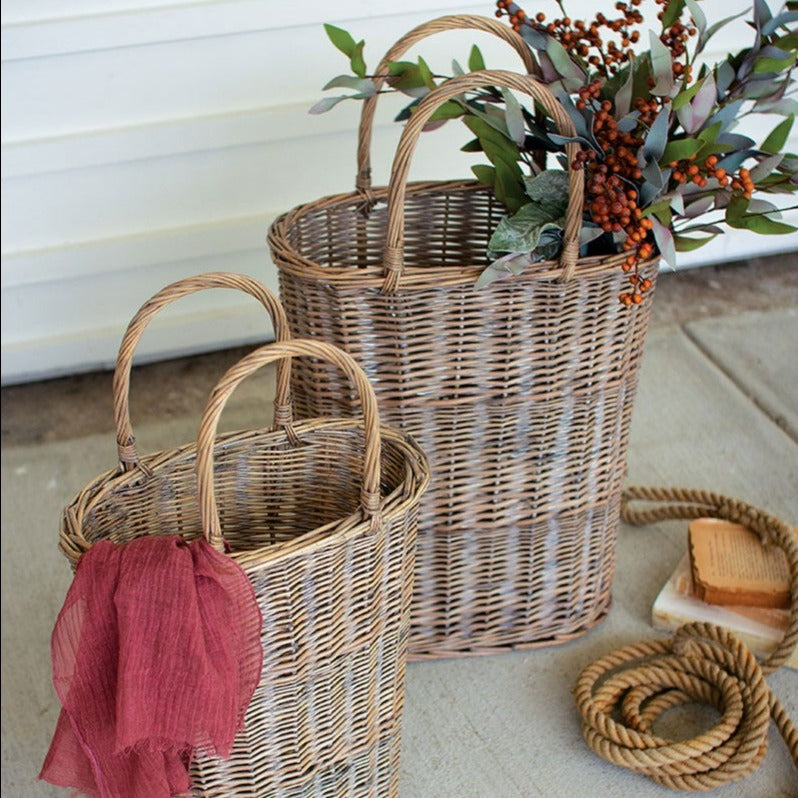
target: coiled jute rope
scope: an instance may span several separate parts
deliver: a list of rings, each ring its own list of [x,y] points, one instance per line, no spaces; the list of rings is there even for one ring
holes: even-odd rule
[[[573,691],[582,716],[584,736],[589,746],[603,759],[636,771],[671,789],[698,791],[709,790],[740,779],[756,770],[766,754],[770,718],[776,723],[798,771],[798,731],[764,679],[787,660],[798,642],[798,546],[789,525],[741,501],[705,491],[635,487],[627,489],[622,496],[622,519],[631,524],[645,524],[663,520],[713,517],[740,523],[758,534],[763,545],[783,548],[790,568],[791,609],[787,629],[779,647],[761,663],[735,635],[713,624],[698,622],[683,625],[670,640],[645,641],[620,648],[588,666],[580,675]],[[666,709],[690,703],[700,703],[714,707],[722,717],[711,729],[689,740],[673,741],[654,734],[653,725]],[[655,502],[653,506],[637,508],[631,502]]]

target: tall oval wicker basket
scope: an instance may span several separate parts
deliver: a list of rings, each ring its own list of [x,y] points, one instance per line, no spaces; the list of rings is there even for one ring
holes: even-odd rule
[[[412,656],[454,656],[563,642],[585,632],[604,617],[610,601],[616,535],[630,421],[650,304],[626,308],[617,299],[628,283],[619,266],[624,256],[577,258],[584,188],[581,173],[572,172],[563,252],[560,261],[535,264],[521,274],[478,289],[473,285],[486,265],[487,242],[505,210],[485,187],[473,181],[406,183],[411,156],[425,122],[439,105],[463,92],[485,86],[506,87],[530,94],[566,135],[574,135],[569,118],[550,92],[532,78],[500,70],[456,76],[425,97],[404,128],[387,188],[365,188],[368,171],[359,173],[359,190],[310,202],[278,218],[269,231],[269,243],[279,272],[281,296],[294,335],[326,339],[350,352],[373,381],[384,419],[414,436],[429,457],[434,477],[421,506],[410,644]],[[297,404],[305,413],[338,415],[347,407],[350,395],[320,363],[298,366],[291,381]],[[642,263],[641,274],[655,282],[657,260]],[[566,157],[573,162],[577,146],[571,143]]]
[[[196,443],[142,457],[136,452],[129,423],[127,394],[131,352],[146,319],[169,299],[188,292],[184,283],[165,289],[136,315],[120,352],[114,384],[121,468],[98,476],[64,509],[60,547],[75,567],[82,553],[100,539],[121,543],[143,535],[181,535],[190,540],[203,534],[218,550],[227,549],[252,582],[263,619],[261,676],[229,760],[197,756],[191,766],[192,794],[199,796],[260,796],[366,798],[398,796],[400,737],[418,501],[430,478],[427,462],[411,439],[379,423],[376,399],[365,375],[348,355],[321,341],[279,341],[256,350],[229,369],[211,393]],[[325,418],[292,422],[289,405],[280,404],[274,427],[215,435],[220,414],[231,393],[245,377],[272,361],[313,356],[341,370],[362,405],[362,420]],[[278,304],[262,286],[257,292],[273,310],[278,338],[285,327]],[[278,369],[278,398],[286,399],[288,369]]]

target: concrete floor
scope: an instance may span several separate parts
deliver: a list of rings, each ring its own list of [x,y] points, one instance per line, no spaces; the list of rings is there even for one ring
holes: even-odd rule
[[[798,253],[761,261],[662,276],[658,289],[635,409],[629,455],[629,483],[702,487],[745,499],[795,524],[798,518]],[[642,777],[599,760],[584,744],[570,691],[579,672],[589,662],[622,644],[658,636],[649,623],[652,601],[685,550],[686,526],[674,522],[620,530],[613,607],[607,621],[587,635],[564,646],[488,657],[410,664],[408,671],[401,798],[516,798],[523,797],[662,796],[669,792]],[[49,678],[49,635],[72,575],[55,546],[61,508],[91,477],[115,464],[115,448],[110,426],[110,376],[103,373],[2,390],[2,795],[11,797],[64,796],[66,792],[35,782],[59,710]],[[141,451],[166,448],[193,438],[202,400],[213,380],[239,353],[228,352],[135,369],[132,408]],[[798,776],[779,737],[772,731],[768,755],[757,774],[715,792],[728,798],[773,798],[798,795]],[[262,395],[271,390],[271,376],[265,373],[234,398],[224,421],[229,428],[254,425],[268,411]],[[798,671],[782,670],[768,680],[794,720],[798,721]]]

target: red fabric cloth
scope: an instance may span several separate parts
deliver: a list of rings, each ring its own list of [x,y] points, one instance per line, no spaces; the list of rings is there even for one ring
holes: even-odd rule
[[[227,757],[259,679],[262,661],[260,612],[250,580],[236,563],[200,539],[189,543],[176,536],[151,536],[118,546],[108,541],[97,542],[82,558],[55,626],[51,642],[54,685],[63,707],[40,779],[102,798],[157,798],[186,792],[190,788],[188,766],[195,749]]]

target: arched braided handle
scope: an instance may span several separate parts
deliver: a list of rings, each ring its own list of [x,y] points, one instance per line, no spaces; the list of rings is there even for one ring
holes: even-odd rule
[[[640,524],[670,519],[689,519],[709,516],[743,524],[757,532],[763,543],[780,545],[786,553],[790,568],[791,616],[785,637],[777,651],[760,664],[745,644],[731,632],[713,624],[697,622],[682,625],[670,640],[643,641],[618,649],[584,668],[573,691],[582,719],[583,734],[588,745],[605,760],[636,771],[673,790],[706,791],[743,778],[758,769],[766,753],[770,718],[776,725],[798,770],[798,730],[766,683],[765,675],[779,667],[795,648],[798,599],[798,547],[789,526],[749,504],[714,493],[676,488],[632,487],[623,492],[621,516],[629,523]],[[695,702],[712,705],[722,717],[712,728],[688,740],[671,740],[658,736],[652,728],[658,717],[669,708]],[[632,502],[656,503],[652,508],[631,507]]]
[[[368,192],[371,187],[371,169],[370,156],[373,125],[379,94],[389,74],[389,64],[397,60],[418,42],[430,36],[443,32],[457,30],[473,30],[492,34],[508,43],[519,55],[527,73],[539,75],[540,70],[531,50],[521,36],[510,27],[493,18],[474,15],[447,15],[422,24],[408,32],[391,47],[378,65],[373,78],[377,92],[363,102],[358,135],[356,190]]]
[[[404,201],[411,159],[423,128],[436,109],[449,100],[464,92],[490,86],[513,89],[532,96],[554,121],[560,133],[568,137],[576,136],[573,124],[562,106],[547,88],[530,77],[502,70],[483,70],[452,78],[446,81],[424,97],[404,127],[393,163],[387,199],[388,226],[383,261],[384,274],[383,292],[389,294],[397,292],[404,266],[403,255],[404,229]],[[579,147],[577,143],[568,143],[565,148],[569,167],[569,194],[560,264],[562,268],[560,279],[567,280],[573,275],[578,257],[584,194],[584,177],[582,172],[571,169],[570,165],[575,160]]]
[[[790,615],[788,625],[780,645],[760,666],[766,674],[778,670],[790,656],[798,643],[798,545],[792,528],[774,516],[745,502],[716,493],[691,489],[632,486],[623,491],[621,502],[621,518],[630,524],[641,525],[663,520],[711,517],[738,523],[750,529],[758,535],[763,545],[777,545],[785,552],[790,572]],[[652,506],[637,507],[642,502]]]
[[[359,396],[362,407],[365,443],[361,505],[364,516],[371,519],[372,528],[376,528],[380,517],[380,468],[381,436],[376,396],[365,374],[350,355],[330,344],[314,340],[296,339],[265,345],[247,355],[228,370],[211,392],[201,423],[197,445],[197,461],[198,495],[203,533],[210,544],[219,551],[223,551],[224,545],[215,497],[213,474],[213,450],[219,418],[230,395],[245,378],[269,363],[304,356],[319,358],[340,368],[352,382]]]
[[[128,325],[119,349],[113,379],[113,399],[117,445],[120,465],[125,472],[141,465],[131,424],[129,400],[131,370],[134,352],[146,327],[154,316],[166,306],[188,295],[204,290],[215,288],[224,288],[242,291],[257,299],[271,316],[276,340],[281,341],[290,339],[290,332],[285,312],[278,298],[260,282],[244,275],[221,272],[212,272],[180,280],[165,287],[144,303]],[[279,426],[289,426],[292,419],[292,410],[290,388],[290,362],[277,370],[274,423]]]

